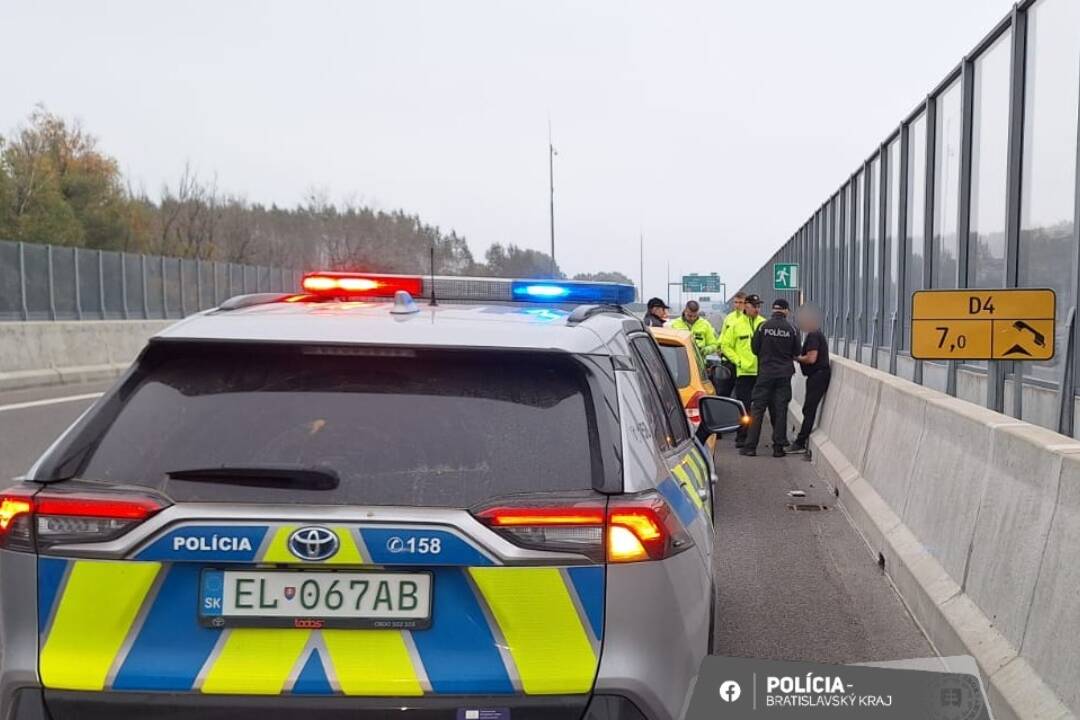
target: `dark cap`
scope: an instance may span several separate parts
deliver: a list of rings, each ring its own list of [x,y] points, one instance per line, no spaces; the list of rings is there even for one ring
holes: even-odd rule
[[[756,294],[751,294],[746,296],[745,302],[759,307],[762,303],[760,296]]]
[[[772,308],[782,310],[790,310],[790,304],[786,299],[782,298],[778,298],[773,301]]]
[[[665,302],[659,297],[654,297],[647,301],[647,309],[660,308],[669,309]]]

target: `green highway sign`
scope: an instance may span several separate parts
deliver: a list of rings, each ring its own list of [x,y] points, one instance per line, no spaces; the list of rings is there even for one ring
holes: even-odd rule
[[[774,286],[774,290],[781,291],[799,290],[799,265],[796,263],[775,263],[773,266]]]
[[[682,278],[682,291],[688,293],[717,293],[721,292],[721,280],[717,273],[712,273],[709,275],[700,275],[696,274],[684,275]]]

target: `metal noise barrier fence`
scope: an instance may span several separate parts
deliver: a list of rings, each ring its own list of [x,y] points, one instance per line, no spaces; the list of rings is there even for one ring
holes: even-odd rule
[[[147,255],[69,247],[0,241],[0,321],[51,320],[97,320],[178,318],[216,306],[233,295],[257,292],[287,292],[298,288],[302,272],[292,269]]]
[[[1075,321],[1080,299],[1080,125],[1080,4],[1074,0],[1020,0],[823,201],[768,262],[742,287],[743,291],[819,305],[836,353],[959,398],[1077,437],[1080,424],[1080,325]],[[1051,288],[1056,293],[1056,357],[1044,362],[962,360],[920,361],[912,358],[912,294],[921,289]],[[774,264],[798,263],[798,291],[776,281]]]

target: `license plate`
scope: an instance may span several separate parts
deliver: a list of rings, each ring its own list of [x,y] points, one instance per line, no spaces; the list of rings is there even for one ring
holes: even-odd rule
[[[212,627],[250,627],[424,629],[430,627],[432,582],[432,574],[421,572],[385,572],[243,571],[208,569],[202,572],[199,611],[201,624]]]

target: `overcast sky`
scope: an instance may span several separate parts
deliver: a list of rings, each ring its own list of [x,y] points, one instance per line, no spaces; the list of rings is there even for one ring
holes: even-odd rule
[[[741,2],[432,0],[244,2],[0,0],[0,134],[9,132],[39,101],[58,114],[79,118],[134,181],[156,195],[163,182],[175,182],[185,163],[252,201],[294,206],[313,186],[385,209],[402,208],[465,235],[478,259],[493,241],[548,249],[547,122],[551,118],[556,149],[556,258],[566,272],[614,269],[638,277],[638,233],[645,233],[646,294],[664,294],[665,272],[719,272],[732,291],[761,265],[1013,4],[1004,0],[745,0]]]

